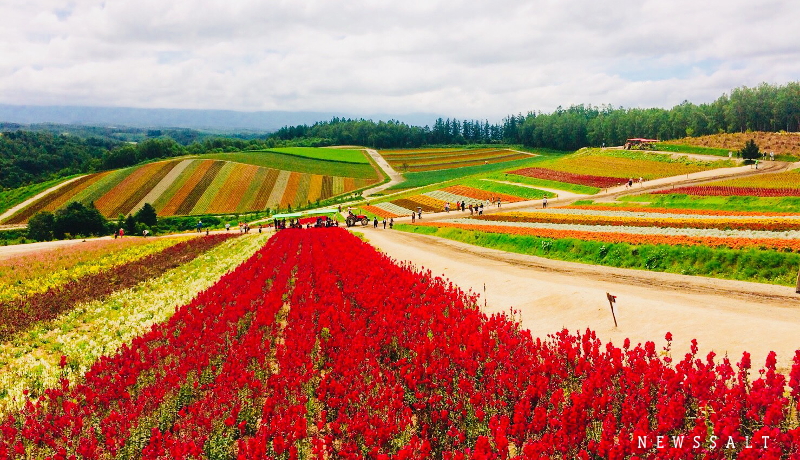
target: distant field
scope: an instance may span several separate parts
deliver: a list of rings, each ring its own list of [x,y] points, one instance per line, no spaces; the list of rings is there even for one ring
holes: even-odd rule
[[[353,163],[338,161],[322,161],[309,156],[271,151],[250,151],[243,152],[208,154],[194,157],[192,158],[229,161],[294,172],[378,180],[379,176],[373,167],[364,156],[364,163]],[[319,150],[329,150],[334,153],[340,150],[326,149],[315,149]]]
[[[348,149],[315,148],[313,147],[288,147],[286,148],[272,148],[267,151],[275,152],[320,160],[360,164],[370,164],[362,150]]]
[[[459,168],[473,166],[499,163],[521,159],[530,158],[530,154],[518,152],[507,149],[422,149],[400,150],[383,150],[379,153],[388,161],[393,168],[402,173],[408,173]]]
[[[623,184],[626,180],[642,178],[646,180],[692,173],[732,165],[726,160],[707,162],[690,160],[685,157],[674,159],[667,155],[632,151],[585,149],[574,154],[545,160],[537,163],[532,167],[506,171],[510,174],[595,188],[607,188]]]
[[[462,212],[455,210],[455,202],[464,202],[465,206],[474,205],[494,206],[498,199],[501,203],[510,203],[534,199],[540,199],[544,196],[550,198],[556,195],[552,193],[529,187],[525,187],[476,178],[468,178],[463,180],[450,181],[438,186],[425,187],[414,192],[405,193],[384,201],[379,200],[375,204],[364,207],[365,211],[380,217],[391,217],[406,216],[419,209],[426,213],[431,212],[440,212],[445,210],[445,204],[449,203],[453,212]]]
[[[694,196],[683,194],[671,194],[649,194],[631,195],[620,197],[619,200],[631,204],[642,204],[649,207],[677,208],[692,209],[762,212],[785,212],[800,213],[800,197],[766,197],[744,196]]]
[[[549,188],[571,192],[581,194],[594,194],[598,192],[600,188],[562,182],[518,175],[510,173],[497,172],[487,175],[486,178],[505,181],[532,186],[537,187]]]
[[[679,153],[700,154],[727,157],[730,149],[706,147],[691,145],[685,145],[665,143],[657,143],[655,150],[662,151]]]
[[[62,178],[8,190],[0,190],[0,215],[15,206],[60,183],[75,177],[76,176],[70,176],[68,177]]]
[[[404,175],[406,181],[389,188],[389,190],[394,190],[419,187],[460,178],[477,174],[494,172],[517,168],[525,167],[535,163],[538,158],[532,157],[516,160],[498,163],[482,164],[479,165],[447,169],[408,173]]]
[[[749,132],[744,133],[729,133],[686,138],[662,142],[666,145],[679,145],[703,147],[723,150],[725,155],[730,151],[740,150],[748,140],[754,139],[760,150],[767,152],[774,151],[776,155],[788,155],[800,158],[800,133]]]
[[[189,159],[166,161],[85,176],[49,194],[2,222],[8,224],[24,223],[38,211],[53,211],[72,201],[94,204],[103,215],[112,218],[134,212],[146,203],[151,203],[160,216],[234,213],[303,206],[362,188],[377,182],[377,178],[368,179],[291,171],[262,167],[258,165],[208,159]]]
[[[696,196],[737,196],[760,197],[800,197],[800,171],[793,170],[779,173],[770,173],[710,182],[695,186],[686,186],[674,188],[667,188],[653,192],[652,195],[667,194],[673,195],[678,194]]]

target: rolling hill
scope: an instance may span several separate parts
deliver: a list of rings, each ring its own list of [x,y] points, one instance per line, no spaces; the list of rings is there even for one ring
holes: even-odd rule
[[[361,151],[351,150],[309,149],[281,151],[224,153],[180,158],[87,175],[55,190],[30,204],[4,220],[3,224],[22,224],[39,211],[53,211],[73,201],[93,203],[103,215],[112,218],[134,212],[146,203],[151,203],[160,216],[236,213],[273,209],[295,208],[354,191],[378,182],[380,176]]]

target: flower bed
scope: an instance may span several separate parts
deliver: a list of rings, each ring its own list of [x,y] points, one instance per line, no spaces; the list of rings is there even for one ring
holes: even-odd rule
[[[231,235],[222,234],[195,238],[168,247],[160,252],[148,255],[136,260],[72,280],[44,291],[0,303],[0,342],[7,340],[14,334],[25,329],[38,322],[52,319],[80,303],[103,298],[116,291],[128,288],[145,280],[159,276],[168,270],[174,268],[195,258],[200,254],[221,243]]]
[[[19,297],[39,293],[85,276],[95,274],[113,267],[133,261],[181,242],[185,238],[163,238],[155,239],[133,238],[123,238],[119,240],[99,239],[79,244],[39,251],[33,254],[26,254],[0,260],[0,303]]]
[[[522,201],[522,198],[506,194],[486,191],[471,187],[460,185],[445,187],[444,191],[459,195],[465,196],[465,197],[480,201],[487,201],[493,198],[502,200],[502,202],[515,202]]]
[[[535,339],[504,315],[487,316],[478,311],[477,298],[458,291],[447,280],[400,266],[339,228],[281,232],[251,259],[176,312],[168,322],[159,324],[116,354],[99,360],[76,386],[66,382],[0,425],[0,455],[10,458],[78,457],[186,458],[210,456],[248,458],[480,458],[637,458],[745,455],[767,459],[799,454],[796,405],[800,397],[800,351],[787,377],[777,372],[775,354],[770,354],[762,372],[751,376],[751,357],[745,353],[734,366],[728,358],[698,357],[696,341],[680,361],[672,362],[670,333],[662,350],[653,342],[619,347],[601,343],[591,331],[574,335],[564,331],[545,339]],[[693,442],[663,448],[659,439],[683,436],[704,446],[698,451]],[[347,252],[348,258],[328,257]]]
[[[800,196],[800,188],[771,188],[749,187],[719,186],[710,186],[687,186],[670,189],[665,189],[649,192],[653,194],[680,194],[700,196],[743,196],[766,197],[793,197]]]
[[[604,230],[602,226],[582,226],[592,230],[582,230],[571,228],[557,228],[547,227],[547,224],[536,224],[536,226],[527,226],[523,223],[508,223],[496,222],[492,224],[479,224],[477,219],[472,222],[440,222],[425,225],[440,227],[447,227],[487,232],[520,235],[528,235],[546,238],[560,239],[569,238],[592,241],[602,241],[612,243],[622,243],[656,245],[660,244],[692,246],[697,245],[713,247],[726,247],[734,249],[749,248],[758,248],[800,252],[800,239],[786,238],[714,236],[688,235],[683,232],[662,232],[656,233],[648,231],[639,233],[635,231],[636,227],[622,229]]]
[[[510,171],[507,173],[523,176],[553,181],[570,183],[599,188],[608,188],[624,184],[624,180],[620,178],[616,177],[599,176],[582,174],[577,174],[568,172],[536,167],[529,167]]]
[[[646,215],[629,215],[624,211],[619,212],[607,211],[603,214],[599,211],[582,212],[568,209],[560,210],[537,212],[516,212],[487,215],[475,218],[484,221],[561,223],[604,226],[626,226],[689,229],[749,230],[782,232],[794,230],[800,230],[800,219],[794,218],[781,219],[776,217],[708,217],[702,218],[672,217],[662,214],[652,218]]]
[[[146,332],[152,325],[165,321],[175,312],[176,307],[188,303],[193,297],[211,286],[223,275],[250,257],[266,241],[267,235],[254,234],[229,239],[189,262],[167,272],[161,276],[113,293],[105,299],[80,304],[52,321],[38,324],[26,331],[15,336],[8,342],[0,345],[0,385],[0,418],[9,411],[23,407],[29,398],[38,398],[45,390],[58,387],[60,378],[79,379],[102,355],[112,353],[124,344],[129,344],[133,338]],[[63,355],[68,362],[69,366],[58,368]]]

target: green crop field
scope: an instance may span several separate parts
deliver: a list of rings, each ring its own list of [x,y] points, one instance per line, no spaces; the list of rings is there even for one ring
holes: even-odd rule
[[[285,148],[273,148],[266,151],[304,157],[318,160],[331,161],[360,164],[370,164],[363,150],[345,149],[319,148],[311,147],[287,147]]]
[[[201,155],[191,158],[231,161],[274,169],[304,173],[379,180],[380,176],[366,157],[364,163],[352,163],[336,161],[325,161],[305,156],[274,151],[249,151],[245,152],[220,153]]]
[[[698,154],[718,156],[727,157],[730,150],[726,149],[687,145],[681,145],[662,143],[657,143],[654,150],[669,152],[681,153]]]

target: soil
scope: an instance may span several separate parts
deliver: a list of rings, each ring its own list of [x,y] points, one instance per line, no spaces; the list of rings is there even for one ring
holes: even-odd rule
[[[800,296],[790,287],[598,266],[552,260],[479,247],[434,237],[380,229],[360,228],[369,242],[391,257],[429,269],[436,275],[443,275],[463,289],[480,293],[481,305],[487,314],[517,310],[522,319],[522,327],[529,329],[534,337],[544,337],[565,328],[572,332],[594,329],[601,340],[621,346],[626,337],[634,344],[654,341],[659,350],[666,345],[664,337],[667,332],[673,333],[672,357],[679,360],[689,351],[692,338],[699,340],[700,358],[713,350],[719,358],[727,355],[734,363],[739,361],[744,351],[751,352],[755,369],[763,364],[769,351],[777,352],[779,366],[786,372],[800,343]],[[614,323],[606,293],[617,296],[615,310],[618,328]]]

